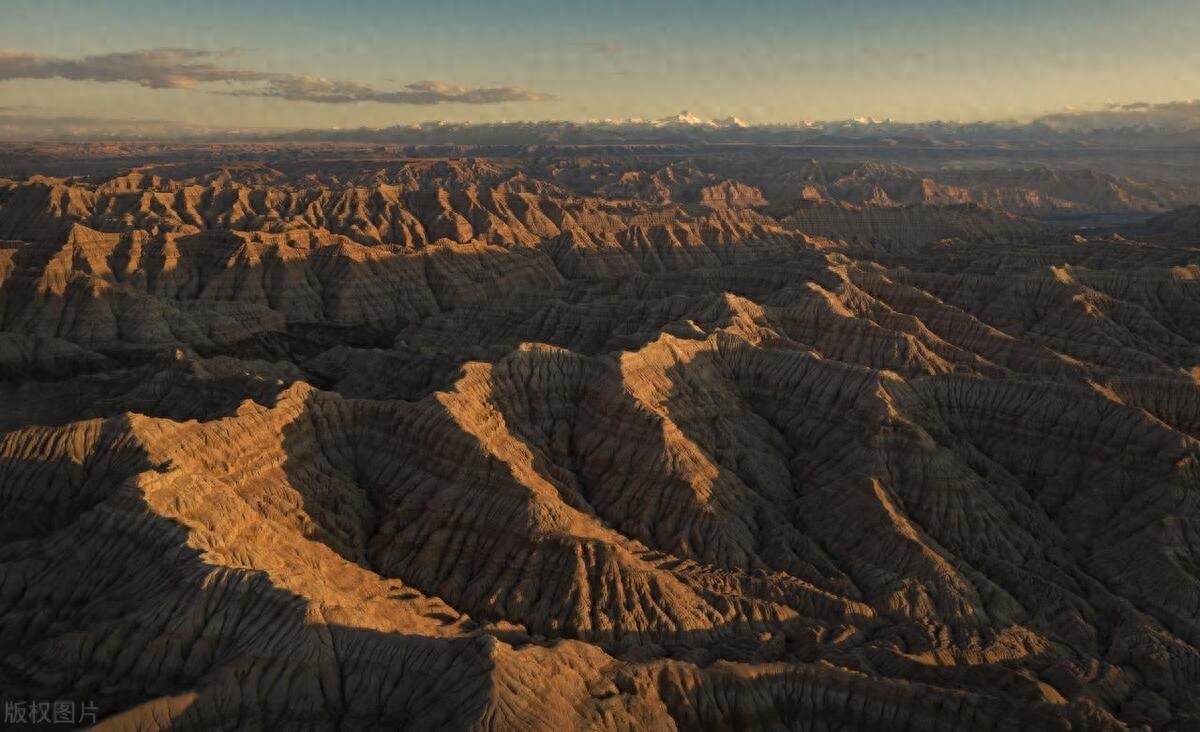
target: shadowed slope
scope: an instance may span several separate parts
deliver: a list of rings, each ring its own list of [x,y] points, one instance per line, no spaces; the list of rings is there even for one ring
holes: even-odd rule
[[[623,729],[787,727],[801,729],[1117,729],[1141,725],[1185,727],[1199,719],[1200,427],[1200,292],[1194,248],[1106,236],[1070,237],[976,205],[815,207],[776,220],[762,202],[776,189],[681,165],[634,171],[512,169],[479,161],[424,162],[304,184],[271,167],[177,180],[140,174],[100,184],[41,180],[6,185],[1,207],[0,297],[0,683],[24,697],[98,700],[108,729],[300,728]]]

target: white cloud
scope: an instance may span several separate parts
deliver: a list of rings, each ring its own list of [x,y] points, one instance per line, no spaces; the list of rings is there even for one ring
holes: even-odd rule
[[[1036,121],[1054,128],[1069,130],[1094,129],[1117,129],[1127,127],[1143,126],[1164,129],[1185,129],[1190,130],[1200,128],[1200,100],[1182,100],[1158,103],[1138,102],[1109,104],[1099,110],[1082,110],[1070,109],[1040,117]]]

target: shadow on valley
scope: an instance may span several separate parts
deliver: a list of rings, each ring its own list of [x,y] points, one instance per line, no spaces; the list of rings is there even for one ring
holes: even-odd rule
[[[466,729],[476,722],[489,703],[494,666],[482,636],[435,637],[326,623],[310,600],[278,587],[267,571],[212,563],[204,549],[206,533],[165,515],[147,502],[147,492],[186,490],[205,477],[181,475],[178,467],[154,466],[132,441],[125,450],[114,450],[111,443],[129,434],[128,423],[116,418],[103,424],[82,467],[48,454],[45,459],[0,458],[0,516],[0,571],[5,579],[0,601],[0,681],[5,699],[68,700],[95,704],[104,723],[117,728],[165,726],[200,729],[252,727],[284,729]],[[194,494],[182,505],[202,510]],[[271,552],[272,547],[257,546],[248,551]]]

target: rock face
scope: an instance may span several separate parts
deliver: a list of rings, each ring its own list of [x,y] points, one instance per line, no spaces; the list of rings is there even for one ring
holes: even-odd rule
[[[785,166],[742,181],[728,160],[603,170],[590,161],[311,161],[319,175],[279,169],[269,160],[244,167],[143,169],[111,180],[28,178],[0,185],[0,687],[8,698],[92,700],[101,709],[100,729],[1059,729],[1190,728],[1200,720],[1200,240],[1168,221],[1169,239],[1069,235],[941,190],[939,201],[826,202],[829,188],[797,187],[797,200],[778,216],[780,181],[802,180]]]

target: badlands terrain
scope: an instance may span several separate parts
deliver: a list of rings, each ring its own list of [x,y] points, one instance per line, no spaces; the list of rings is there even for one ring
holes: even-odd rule
[[[1042,730],[1196,729],[1200,722],[1200,227],[1194,189],[1078,167],[909,165],[729,151],[543,149],[435,157],[373,146],[261,145],[32,145],[0,151],[0,358],[0,685],[6,698],[92,701],[104,730],[569,729]]]

